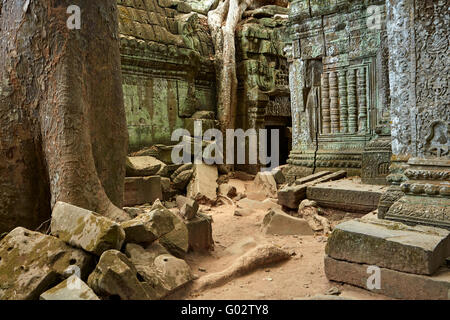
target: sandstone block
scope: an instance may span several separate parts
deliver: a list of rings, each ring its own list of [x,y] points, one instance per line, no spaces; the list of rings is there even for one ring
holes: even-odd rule
[[[262,225],[262,231],[267,234],[286,235],[313,235],[313,231],[306,221],[306,220],[294,217],[287,214],[280,210],[272,209],[264,218]]]
[[[147,203],[153,203],[157,199],[162,199],[161,177],[157,176],[149,176],[147,177],[133,177],[125,178],[124,199],[124,206],[132,206],[139,205]]]

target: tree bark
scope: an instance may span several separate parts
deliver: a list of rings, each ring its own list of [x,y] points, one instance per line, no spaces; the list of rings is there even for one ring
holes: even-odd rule
[[[62,201],[88,209],[117,220],[128,218],[122,209],[125,163],[128,141],[123,100],[117,24],[117,8],[115,0],[90,1],[86,0],[7,0],[3,5],[0,24],[0,141],[0,233],[19,225],[32,229],[50,217],[51,207],[58,201]],[[69,30],[66,25],[69,16],[66,11],[69,5],[78,5],[81,9],[81,30]]]

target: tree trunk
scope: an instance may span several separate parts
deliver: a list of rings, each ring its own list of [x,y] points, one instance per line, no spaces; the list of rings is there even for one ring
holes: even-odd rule
[[[127,216],[121,209],[123,197],[123,186],[128,139],[123,101],[117,25],[117,9],[115,0],[90,1],[82,0],[9,0],[3,3],[0,25],[1,38],[0,47],[0,175],[0,232],[9,230],[17,225],[33,228],[49,218],[51,207],[58,201],[64,201],[99,213],[117,220],[124,220]],[[66,11],[69,5],[78,5],[81,9],[81,30],[69,30],[66,25],[69,15]]]

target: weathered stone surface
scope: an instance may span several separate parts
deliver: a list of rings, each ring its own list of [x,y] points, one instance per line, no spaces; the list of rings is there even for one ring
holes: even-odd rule
[[[380,268],[380,289],[376,289],[369,290],[375,293],[382,294],[393,298],[405,300],[446,300],[450,299],[450,269],[442,267],[431,276],[420,275],[397,271],[385,268]],[[367,280],[374,273],[368,273],[370,265],[366,264],[353,263],[334,259],[326,255],[325,260],[325,274],[329,280],[345,283],[360,287],[368,290],[367,285]]]
[[[219,187],[218,191],[220,195],[222,195],[226,196],[230,198],[233,198],[237,196],[237,189],[233,186],[227,183],[223,183],[225,184],[220,184]]]
[[[73,275],[68,278],[53,288],[48,290],[40,295],[40,300],[99,300],[98,297],[88,285],[75,275]]]
[[[93,254],[100,255],[105,251],[111,249],[120,249],[125,238],[125,233],[119,224],[92,212],[63,202],[57,202],[54,207],[52,214],[51,227],[51,234],[57,237],[63,241],[75,247],[81,248]]]
[[[172,214],[169,210],[165,209],[157,209],[153,210],[148,213],[144,213],[133,219],[122,223],[121,226],[124,230],[126,235],[125,240],[128,243],[150,243],[170,232],[175,228],[172,219]]]
[[[185,197],[180,195],[181,196],[177,196],[176,200],[177,206],[180,210],[181,215],[184,219],[189,220],[193,219],[196,215],[198,211],[199,207],[199,205],[196,200]]]
[[[191,281],[193,277],[190,266],[183,260],[176,258],[168,253],[161,245],[155,243],[145,249],[135,244],[127,244],[126,249],[126,253],[136,268],[138,272],[147,283],[155,290],[156,294],[159,299],[164,297]]]
[[[149,156],[139,156],[135,157],[127,157],[126,166],[126,177],[135,177],[152,176],[156,174],[165,164],[161,161],[153,157]]]
[[[281,168],[274,168],[271,172],[277,184],[284,184],[286,181],[286,179]]]
[[[214,202],[217,197],[217,188],[218,170],[216,166],[212,166],[204,164],[194,164],[194,170],[193,177],[189,184],[187,188],[187,196],[194,199],[198,201]]]
[[[285,235],[313,235],[313,231],[306,221],[306,220],[300,218],[296,218],[289,215],[280,210],[272,209],[264,218],[261,229],[264,233],[268,234]]]
[[[81,276],[84,279],[91,270],[93,260],[91,256],[81,250],[70,247],[57,238],[28,230],[20,227],[13,230],[0,241],[0,300],[19,300],[38,299],[40,294],[59,283],[63,279],[71,274],[75,269],[80,270]]]
[[[172,189],[171,186],[171,181],[170,179],[165,177],[161,177],[161,185],[162,197],[164,201],[169,200],[170,200],[172,196],[176,193],[176,190]]]
[[[122,253],[116,250],[109,250],[103,253],[95,269],[88,278],[88,284],[99,297],[112,299],[117,298],[124,300],[153,300],[157,298],[154,291],[145,281],[138,279],[138,272],[135,267],[127,257]]]
[[[339,181],[316,184],[316,185],[307,187],[306,197],[317,202],[320,206],[338,209],[350,212],[367,213],[377,209],[381,197],[386,188],[386,187],[367,185],[351,180],[339,180]]]
[[[277,193],[277,184],[273,175],[271,172],[258,172],[255,177],[254,182],[256,186],[260,187],[262,191],[266,193],[267,196],[272,197],[276,197]]]
[[[174,225],[174,230],[159,239],[159,242],[171,253],[178,257],[182,256],[189,251],[189,235],[188,230],[185,223],[183,219],[179,214],[171,212],[172,216],[172,220]]]
[[[212,218],[204,214],[198,213],[192,220],[186,221],[186,225],[188,232],[188,237],[189,249],[195,251],[208,251],[214,249],[214,243],[212,235]]]
[[[170,178],[171,180],[175,180],[175,179],[181,172],[191,170],[193,168],[193,164],[191,163],[187,163],[182,165],[173,172]]]
[[[356,219],[339,224],[333,231],[328,241],[326,248],[326,254],[335,259],[374,265],[404,272],[431,275],[444,263],[446,257],[450,256],[450,232],[443,229],[422,226],[410,227],[400,223],[383,220],[364,220]]]
[[[124,206],[132,206],[139,205],[147,203],[151,203],[157,199],[162,199],[162,195],[161,180],[160,176],[150,176],[146,177],[131,177],[125,178]]]
[[[288,185],[279,191],[278,192],[278,203],[281,205],[291,209],[297,210],[300,202],[306,198],[307,187],[312,186],[319,183],[336,180],[344,177],[348,174],[343,170],[333,173],[326,172],[324,173],[320,172],[316,174],[303,178],[299,179],[297,184],[290,186]]]
[[[184,190],[189,183],[193,175],[193,171],[192,169],[190,170],[185,170],[176,175],[172,182],[173,187],[179,190]]]

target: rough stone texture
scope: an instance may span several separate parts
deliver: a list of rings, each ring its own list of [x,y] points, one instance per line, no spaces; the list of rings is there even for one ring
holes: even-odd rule
[[[281,168],[274,168],[271,172],[277,184],[284,184],[286,181],[286,179]]]
[[[265,192],[267,196],[272,197],[276,197],[277,193],[277,184],[275,179],[272,173],[270,172],[258,172],[255,177],[254,181],[255,185],[261,188],[262,192]]]
[[[189,220],[193,219],[196,215],[198,211],[199,207],[199,204],[193,199],[188,198],[180,195],[181,196],[177,196],[176,201],[177,206],[180,210],[181,215],[184,219]]]
[[[297,210],[300,202],[306,198],[307,190],[308,187],[319,183],[336,180],[344,177],[347,175],[346,171],[340,171],[333,173],[329,173],[328,171],[325,173],[319,173],[297,180],[301,184],[289,185],[285,186],[284,188],[278,191],[278,203],[281,205],[291,209]]]
[[[194,170],[193,177],[187,188],[187,196],[198,201],[207,202],[214,202],[217,197],[217,190],[218,186],[217,182],[218,176],[218,170],[216,166],[212,166],[204,164],[194,164]]]
[[[48,290],[40,295],[40,300],[68,300],[72,301],[77,300],[99,300],[98,296],[93,292],[91,288],[77,276],[73,275],[68,278],[56,286]]]
[[[380,289],[375,289],[369,290],[375,293],[385,295],[394,298],[404,300],[446,300],[450,299],[450,269],[443,267],[431,276],[417,275],[384,268],[380,268],[381,284]],[[372,274],[367,272],[370,265],[337,260],[327,256],[325,259],[325,272],[328,279],[333,281],[342,282],[366,289],[368,277]]]
[[[214,246],[214,243],[212,235],[212,218],[204,214],[198,213],[196,217],[188,221],[186,221],[186,225],[188,233],[188,241],[190,250],[203,252],[213,250]]]
[[[161,245],[155,243],[146,249],[134,244],[127,244],[125,252],[135,266],[138,272],[144,279],[155,291],[159,299],[163,298],[194,279],[190,267],[184,260],[176,258],[168,253]]]
[[[450,232],[443,229],[422,226],[410,227],[403,224],[384,220],[361,220],[357,219],[342,223],[335,227],[328,241],[326,248],[326,254],[335,259],[378,266],[409,273],[431,275],[439,268],[450,254]]]
[[[290,21],[294,27],[289,30],[292,41],[290,52],[290,78],[293,126],[293,148],[288,162],[292,167],[288,174],[294,178],[302,177],[312,173],[314,169],[334,171],[344,169],[351,175],[361,175],[362,155],[368,141],[378,138],[378,128],[389,130],[389,102],[388,49],[385,26],[376,19],[370,20],[369,9],[375,8],[380,22],[385,20],[385,6],[383,0],[363,1],[292,1],[290,8]]]
[[[227,183],[223,183],[225,184],[220,184],[219,187],[218,191],[220,195],[226,196],[230,198],[233,198],[237,196],[237,189],[233,186]]]
[[[173,187],[178,190],[185,190],[191,179],[193,175],[193,170],[185,170],[183,171],[182,171],[178,174],[175,177],[172,182]]]
[[[171,253],[178,257],[181,257],[189,251],[189,235],[187,227],[184,220],[179,214],[171,212],[172,216],[172,220],[175,227],[174,230],[159,239],[159,242]]]
[[[103,253],[95,269],[88,278],[88,284],[99,297],[113,299],[119,298],[121,300],[153,300],[157,298],[153,289],[145,281],[138,279],[138,272],[129,259],[121,252],[114,250],[109,250]]]
[[[138,156],[134,157],[127,157],[126,170],[126,177],[135,177],[152,176],[156,174],[159,170],[166,166],[163,162],[153,157],[149,156]]]
[[[287,214],[280,210],[272,209],[264,218],[261,228],[263,232],[267,234],[286,235],[312,235],[315,233],[313,231],[306,221],[306,220],[300,218],[296,218]]]
[[[40,294],[56,285],[72,273],[75,267],[79,268],[81,277],[85,279],[93,266],[93,262],[91,256],[81,250],[70,247],[60,240],[54,237],[31,231],[21,227],[18,227],[5,236],[0,242],[0,300],[21,300],[38,299]]]
[[[147,203],[151,203],[157,199],[162,199],[162,195],[161,180],[160,176],[151,176],[147,177],[129,177],[125,178],[124,206],[131,206],[143,204]]]
[[[156,209],[140,215],[133,219],[122,223],[121,226],[124,230],[126,235],[125,240],[128,243],[151,243],[173,230],[174,226],[172,219],[172,214],[169,210],[165,209]]]
[[[57,202],[52,213],[51,228],[51,234],[57,237],[63,241],[75,247],[81,248],[89,252],[100,256],[105,251],[111,249],[120,249],[125,238],[125,233],[119,224],[90,211],[62,202]]]
[[[317,184],[307,188],[306,196],[308,199],[316,201],[320,206],[333,208],[351,212],[368,213],[377,209],[381,197],[386,188],[375,186],[361,184],[359,181],[347,180],[339,180],[339,181]]]

